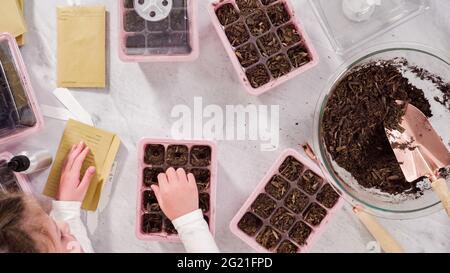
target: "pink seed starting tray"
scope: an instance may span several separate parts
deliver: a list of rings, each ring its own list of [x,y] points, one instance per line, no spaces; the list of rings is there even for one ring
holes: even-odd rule
[[[15,39],[9,33],[0,33],[0,146],[10,142],[15,142],[40,130],[43,125],[43,119],[36,99],[21,55]]]
[[[313,67],[318,63],[318,56],[302,26],[296,16],[289,0],[220,0],[210,5],[209,10],[213,24],[227,52],[238,75],[247,91],[253,95],[260,95]]]
[[[197,0],[119,0],[119,23],[120,31],[119,56],[123,61],[140,62],[172,62],[193,61],[199,56],[199,43],[197,21]]]
[[[176,242],[180,240],[178,235],[170,220],[164,215],[150,186],[158,183],[157,178],[158,174],[166,171],[169,167],[180,168],[184,168],[187,173],[191,173],[195,176],[197,185],[199,190],[199,206],[203,211],[205,218],[209,225],[211,233],[215,235],[216,186],[217,172],[217,162],[216,147],[215,143],[208,141],[147,139],[142,139],[139,144],[138,149],[138,172],[136,233],[138,238],[142,240],[172,241]]]
[[[292,149],[287,149],[278,159],[267,174],[231,221],[230,228],[233,233],[257,251],[262,252],[297,253],[306,252],[324,229],[327,223],[343,203],[342,198],[322,176],[318,166]]]
[[[0,154],[0,191],[12,193],[22,192],[27,193],[32,193],[30,188],[29,183],[27,176],[20,174],[12,172],[6,165],[13,156],[10,152],[4,152]]]

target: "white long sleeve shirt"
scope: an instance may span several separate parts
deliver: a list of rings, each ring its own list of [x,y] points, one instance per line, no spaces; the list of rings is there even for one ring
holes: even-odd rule
[[[217,253],[219,250],[209,229],[208,225],[205,221],[201,210],[197,210],[178,218],[173,221],[173,225],[177,230],[181,240],[185,248],[188,253]],[[85,253],[92,253],[94,252],[84,224],[81,220],[80,216],[81,210],[81,202],[53,201],[53,207],[50,215],[57,221],[65,221],[69,226],[72,234],[78,241]]]

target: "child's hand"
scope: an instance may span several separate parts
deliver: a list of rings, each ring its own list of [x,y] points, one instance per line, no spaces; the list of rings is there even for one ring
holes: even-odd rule
[[[166,173],[167,174],[162,173],[158,175],[159,185],[152,185],[152,188],[155,193],[156,197],[161,208],[165,215],[171,220],[173,220],[198,209],[199,207],[198,190],[194,176],[190,172],[187,176],[184,169],[179,168],[176,172],[174,168],[169,168]]]
[[[67,156],[63,165],[61,173],[61,177],[60,182],[59,189],[56,199],[62,201],[75,201],[82,202],[85,196],[91,181],[94,176],[96,171],[95,167],[89,167],[86,171],[84,175],[82,180],[80,181],[81,174],[80,174],[83,163],[85,159],[89,152],[89,148],[81,141],[78,145],[73,145],[71,150]]]

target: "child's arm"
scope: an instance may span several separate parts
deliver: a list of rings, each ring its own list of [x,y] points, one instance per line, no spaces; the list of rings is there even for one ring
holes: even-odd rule
[[[178,169],[176,172],[173,168],[169,168],[166,173],[158,175],[158,186],[154,185],[152,186],[161,208],[165,214],[173,223],[185,247],[186,251],[191,253],[220,252],[209,230],[208,225],[204,219],[202,211],[199,209],[198,190],[194,176],[191,174],[186,175],[184,169]]]
[[[80,182],[80,173],[84,161],[89,152],[89,148],[83,143],[73,146],[66,159],[62,168],[59,189],[57,196],[57,201],[53,201],[53,207],[51,215],[56,221],[65,221],[69,226],[72,234],[78,241],[83,251],[87,253],[91,253],[94,252],[85,227],[80,217],[81,203],[84,198],[90,183],[96,171],[94,167],[89,167]]]

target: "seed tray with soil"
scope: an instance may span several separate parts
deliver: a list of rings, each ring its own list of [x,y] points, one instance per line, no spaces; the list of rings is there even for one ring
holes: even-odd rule
[[[211,232],[215,235],[215,211],[216,189],[217,166],[216,153],[216,147],[214,143],[207,141],[183,141],[152,139],[144,139],[139,143],[138,156],[138,172],[136,233],[138,238],[142,240],[175,241],[179,241],[178,235],[170,220],[164,214],[161,210],[151,186],[158,183],[157,176],[171,167],[176,168],[184,168],[187,173],[192,173],[196,179],[197,186],[199,191],[199,206],[208,222]]]
[[[233,233],[256,250],[262,252],[294,253],[301,252],[306,252],[324,229],[327,223],[336,211],[340,209],[343,202],[339,195],[328,182],[319,175],[321,172],[319,167],[308,159],[302,156],[293,150],[289,149],[282,154],[238,212],[230,223],[230,228]],[[308,178],[308,183],[300,183],[304,177]]]
[[[210,5],[209,12],[217,32],[226,50],[237,73],[247,91],[253,95],[259,95],[299,74],[304,72],[317,64],[318,60],[317,55],[301,25],[294,14],[293,9],[289,0],[220,0]]]
[[[31,193],[31,190],[27,176],[22,174],[12,172],[7,166],[7,162],[14,156],[8,152],[4,152],[0,154],[0,192],[19,193],[17,192]]]
[[[25,66],[15,39],[9,33],[0,34],[0,146],[10,142],[16,142],[23,138],[28,136],[40,130],[43,124],[43,119],[34,94]]]
[[[119,56],[123,61],[146,62],[193,61],[199,56],[199,43],[197,21],[197,10],[198,0],[173,0],[171,9],[167,16],[157,21],[147,20],[139,14],[138,9],[135,5],[134,0],[119,0],[119,16],[120,36]],[[154,10],[149,13],[150,17],[155,16]],[[162,4],[168,5],[167,1],[161,1]]]

